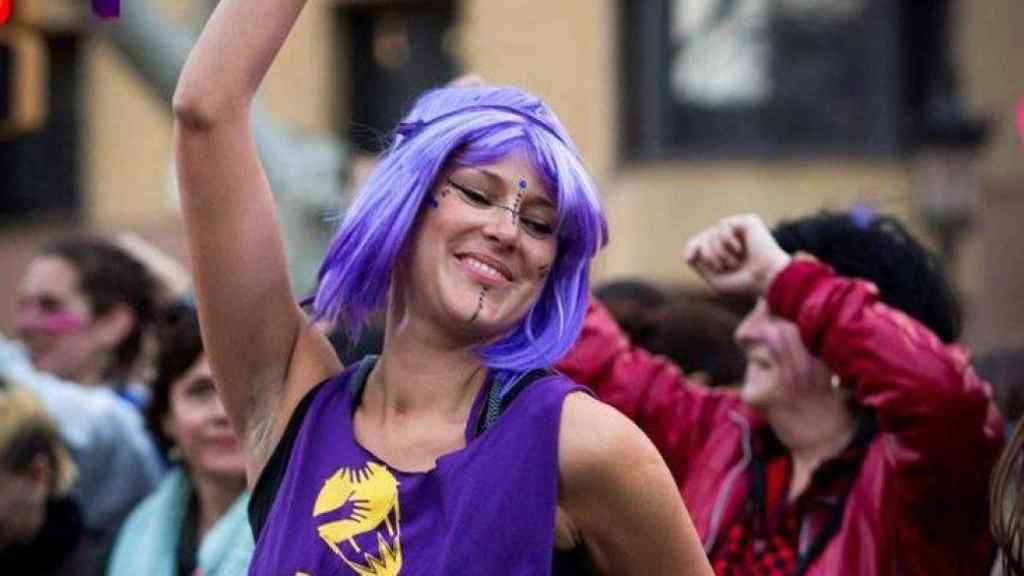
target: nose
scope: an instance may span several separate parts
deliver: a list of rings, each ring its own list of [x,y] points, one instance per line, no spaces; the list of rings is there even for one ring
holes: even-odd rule
[[[747,314],[736,329],[734,335],[735,341],[742,347],[750,344],[756,340],[755,336],[759,327],[766,321],[768,313],[766,304],[763,299],[759,299],[753,310]]]
[[[498,206],[488,211],[488,222],[483,231],[487,237],[502,246],[510,246],[514,244],[518,236],[519,230],[519,216],[517,212],[511,209],[500,206]]]
[[[217,397],[212,404],[211,408],[213,417],[220,422],[230,424],[226,410],[222,401],[220,400],[219,391]]]

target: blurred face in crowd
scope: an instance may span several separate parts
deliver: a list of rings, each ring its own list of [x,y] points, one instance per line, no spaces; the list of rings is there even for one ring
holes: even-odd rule
[[[4,550],[13,545],[29,542],[38,532],[44,523],[47,497],[52,468],[46,456],[39,455],[33,461],[31,466],[26,470],[9,470],[0,468],[0,550]]]
[[[62,258],[54,256],[39,256],[31,262],[21,284],[17,301],[16,328],[18,336],[26,347],[32,363],[39,370],[85,384],[98,384],[104,371],[109,363],[119,335],[103,322],[98,322],[93,316],[91,304],[78,287],[78,275],[73,266]]]
[[[163,422],[164,431],[180,450],[184,462],[193,474],[224,479],[244,479],[245,471],[244,457],[241,445],[231,426],[216,390],[211,370],[204,355],[180,378],[172,383],[170,387],[168,413]]]
[[[810,394],[828,391],[829,372],[824,363],[809,352],[804,345],[796,324],[771,314],[766,303],[762,297],[736,330],[736,339],[746,356],[747,362],[741,396],[752,408],[761,409],[801,402]]]

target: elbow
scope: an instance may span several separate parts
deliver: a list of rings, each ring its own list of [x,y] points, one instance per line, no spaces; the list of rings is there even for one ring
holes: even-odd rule
[[[176,127],[180,130],[197,131],[207,131],[223,123],[229,119],[248,118],[245,114],[249,108],[247,99],[230,98],[223,92],[215,90],[205,90],[197,88],[194,83],[180,82],[173,96],[172,107]]]
[[[182,130],[207,130],[217,123],[218,114],[218,106],[213,102],[211,97],[197,90],[189,89],[184,84],[179,84],[174,94],[172,102],[172,108],[175,122],[177,127]]]

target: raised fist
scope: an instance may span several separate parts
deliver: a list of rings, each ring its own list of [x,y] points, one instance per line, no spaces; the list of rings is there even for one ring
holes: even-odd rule
[[[758,216],[750,214],[726,217],[717,224],[693,236],[687,243],[684,255],[686,261],[709,285],[720,292],[732,294],[763,295],[774,278],[790,262],[791,257],[779,247],[766,226]]]

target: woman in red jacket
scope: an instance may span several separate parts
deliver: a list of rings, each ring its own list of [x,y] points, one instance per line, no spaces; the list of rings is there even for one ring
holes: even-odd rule
[[[982,574],[988,570],[992,552],[986,505],[986,482],[1002,443],[1002,426],[987,384],[973,373],[966,354],[951,343],[959,332],[959,314],[939,264],[894,219],[824,214],[782,225],[773,236],[756,216],[732,216],[691,239],[685,258],[715,290],[759,296],[758,303],[736,332],[748,359],[745,383],[739,393],[690,387],[676,366],[631,346],[599,304],[592,307],[579,343],[560,368],[632,418],[648,433],[669,463],[717,574],[900,575]]]

